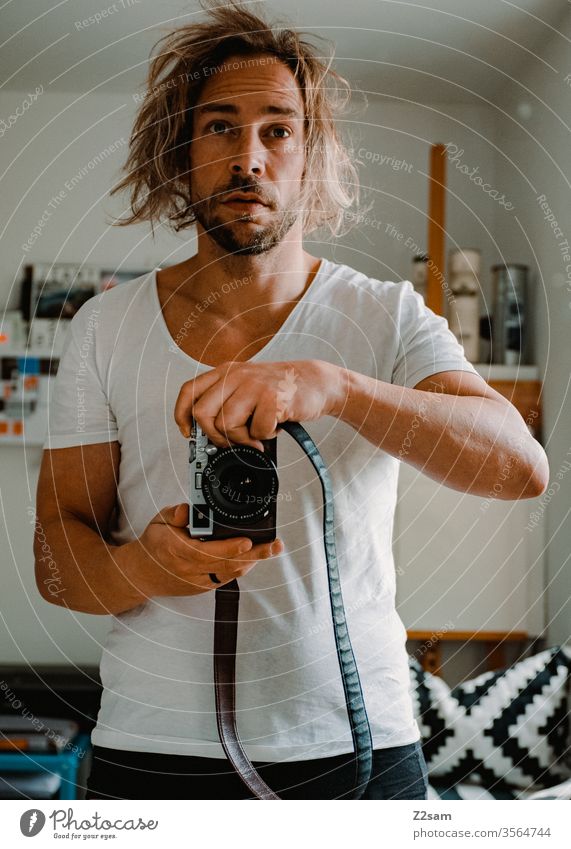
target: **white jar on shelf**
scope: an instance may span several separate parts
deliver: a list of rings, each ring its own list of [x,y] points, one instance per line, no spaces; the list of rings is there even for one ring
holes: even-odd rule
[[[471,362],[478,362],[479,356],[479,296],[480,290],[479,275],[481,263],[481,259],[479,250],[472,248],[454,250],[449,257],[449,288],[453,297],[448,300],[448,311],[447,318],[450,329],[463,347],[466,359]]]

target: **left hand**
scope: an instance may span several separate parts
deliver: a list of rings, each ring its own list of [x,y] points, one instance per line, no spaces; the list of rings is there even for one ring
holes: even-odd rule
[[[174,417],[183,436],[189,438],[192,415],[212,442],[221,448],[234,443],[248,444],[263,451],[261,440],[276,437],[278,424],[285,421],[311,421],[326,415],[334,415],[344,390],[343,370],[327,361],[317,360],[298,360],[292,361],[259,363],[228,361],[182,385],[175,406]]]

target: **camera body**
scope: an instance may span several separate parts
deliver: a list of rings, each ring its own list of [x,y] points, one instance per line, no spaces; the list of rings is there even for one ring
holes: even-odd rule
[[[262,441],[264,448],[263,452],[252,446],[238,444],[221,448],[211,443],[196,420],[192,419],[189,443],[189,532],[191,537],[206,541],[242,536],[250,538],[254,543],[271,542],[276,538],[277,498],[279,483],[277,468],[277,438]]]

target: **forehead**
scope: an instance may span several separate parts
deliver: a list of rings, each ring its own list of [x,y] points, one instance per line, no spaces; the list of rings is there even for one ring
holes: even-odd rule
[[[300,88],[293,74],[287,66],[271,54],[258,56],[233,56],[226,58],[206,81],[197,100],[194,113],[198,118],[216,111],[239,113],[256,107],[257,111],[277,115],[282,114],[302,118],[304,114],[304,106]]]

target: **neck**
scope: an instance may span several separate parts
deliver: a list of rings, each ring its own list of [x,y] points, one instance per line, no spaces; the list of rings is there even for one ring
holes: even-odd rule
[[[168,269],[168,277],[178,294],[198,302],[216,293],[213,308],[218,315],[224,318],[247,314],[250,309],[262,304],[267,315],[278,314],[284,307],[284,301],[293,301],[301,297],[312,281],[321,261],[302,249],[301,239],[281,242],[268,252],[257,255],[243,255],[226,253],[199,226],[198,252],[188,260]]]

